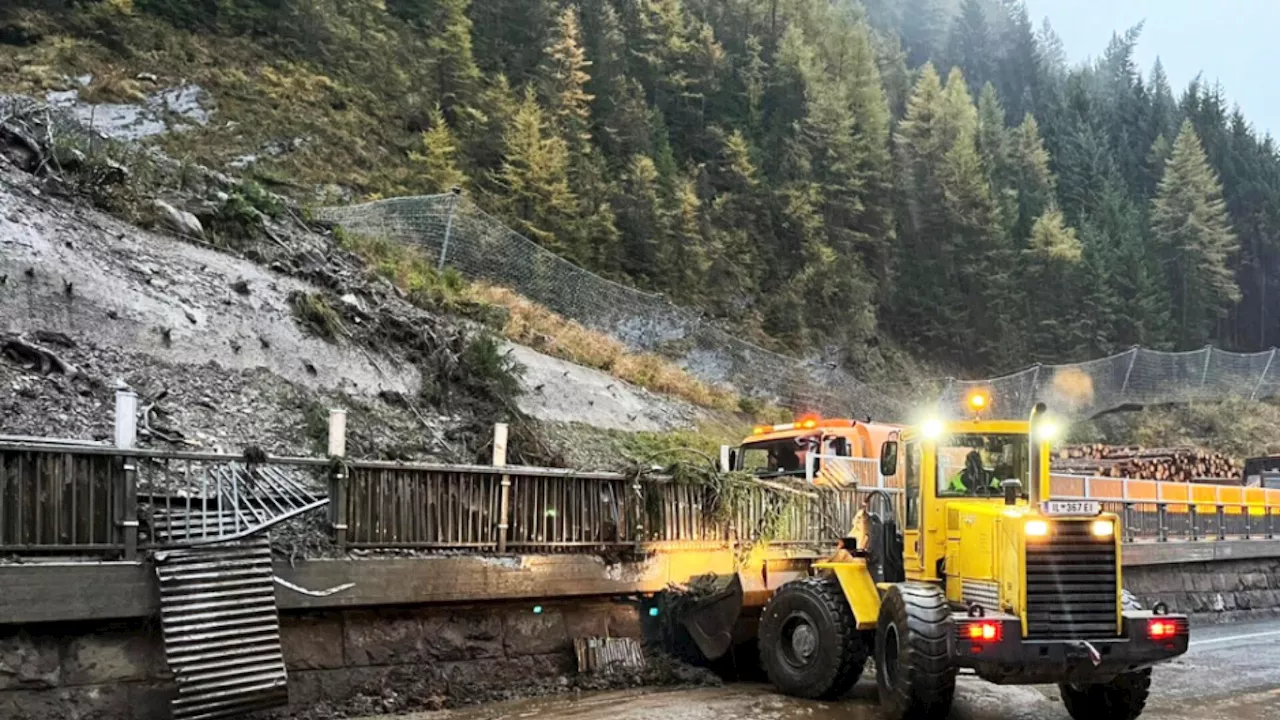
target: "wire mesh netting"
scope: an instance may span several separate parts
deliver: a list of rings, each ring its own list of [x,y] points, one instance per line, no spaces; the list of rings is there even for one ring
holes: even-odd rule
[[[388,199],[354,206],[322,208],[317,218],[357,233],[415,245],[465,276],[509,287],[523,296],[589,328],[611,335],[635,350],[661,353],[673,358],[696,378],[796,410],[890,421],[908,421],[921,405],[936,405],[943,413],[959,411],[969,390],[985,387],[993,397],[991,413],[1005,419],[1026,417],[1035,403],[1042,400],[1057,412],[1072,417],[1086,417],[1124,406],[1233,398],[1260,399],[1280,393],[1280,369],[1275,350],[1247,355],[1210,348],[1178,354],[1137,348],[1109,357],[1073,364],[1034,366],[1005,376],[977,381],[943,380],[917,386],[901,385],[874,387],[837,368],[776,353],[740,339],[691,310],[674,305],[665,298],[616,283],[577,266],[530,241],[458,194]]]

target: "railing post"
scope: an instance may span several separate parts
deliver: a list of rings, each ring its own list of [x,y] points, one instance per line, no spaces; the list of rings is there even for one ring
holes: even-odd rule
[[[1271,507],[1267,506],[1265,509],[1266,517],[1266,539],[1273,539],[1274,535],[1273,515]]]
[[[1124,515],[1123,519],[1124,527],[1124,531],[1125,541],[1130,543],[1135,541],[1136,537],[1134,526],[1135,524],[1134,519],[1136,512],[1134,505],[1128,502],[1123,503]]]
[[[501,478],[499,517],[498,522],[497,553],[505,553],[507,549],[509,528],[511,479],[509,474],[503,473]],[[494,427],[493,456],[493,465],[497,468],[505,468],[507,461],[508,426],[504,423],[497,423]]]
[[[122,531],[124,543],[124,559],[130,561],[137,560],[139,530],[137,500],[137,471],[136,460],[131,456],[125,456],[123,466],[124,486],[121,493],[121,503],[119,524]],[[115,444],[118,449],[131,450],[136,447],[137,427],[137,394],[124,386],[118,386],[116,393],[115,416]]]
[[[1191,503],[1188,507],[1188,512],[1190,527],[1191,540],[1199,540],[1198,513],[1198,507]],[[1194,502],[1193,498],[1191,501]]]
[[[1224,504],[1217,504],[1218,528],[1218,540],[1225,540],[1226,536],[1225,517],[1226,517]]]
[[[345,552],[348,540],[348,506],[349,478],[345,461],[346,453],[345,437],[346,413],[342,409],[331,409],[329,415],[328,454],[332,462],[331,468],[329,513],[335,544],[339,552]]]
[[[1162,503],[1157,506],[1158,519],[1157,536],[1158,541],[1163,542],[1167,542],[1168,538],[1167,509],[1167,505]]]

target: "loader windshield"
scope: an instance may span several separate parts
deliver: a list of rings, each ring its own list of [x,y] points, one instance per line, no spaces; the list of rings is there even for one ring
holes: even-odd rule
[[[1008,479],[1018,479],[1026,489],[1029,485],[1030,438],[1023,434],[990,434],[968,433],[946,436],[938,440],[937,453],[937,494],[941,497],[974,496],[979,497],[994,497],[1003,495],[1002,482]]]

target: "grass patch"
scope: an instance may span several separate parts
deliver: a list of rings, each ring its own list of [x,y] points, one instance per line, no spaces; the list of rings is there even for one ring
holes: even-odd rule
[[[295,291],[289,295],[290,306],[296,319],[315,335],[331,343],[336,342],[343,332],[343,325],[340,317],[322,294]]]
[[[678,398],[703,407],[732,412],[742,411],[741,400],[736,394],[700,381],[671,361],[653,354],[631,352],[624,344],[600,332],[589,329],[505,288],[478,284],[472,286],[473,294],[489,304],[505,308],[509,312],[502,333],[508,338],[549,355],[581,365],[604,371],[622,380],[658,393]]]
[[[705,464],[716,459],[721,445],[737,445],[750,433],[751,425],[732,421],[708,419],[691,428],[662,432],[629,432],[605,429],[579,423],[539,423],[539,431],[548,447],[557,454],[552,460],[559,466],[598,470],[625,471],[639,467],[667,466],[679,460]]]

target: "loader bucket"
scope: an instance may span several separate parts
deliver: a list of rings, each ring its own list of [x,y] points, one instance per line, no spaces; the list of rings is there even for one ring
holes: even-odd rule
[[[733,645],[735,629],[743,607],[744,592],[740,576],[736,573],[729,576],[723,588],[703,597],[684,610],[681,622],[705,658],[712,661],[722,658]]]

